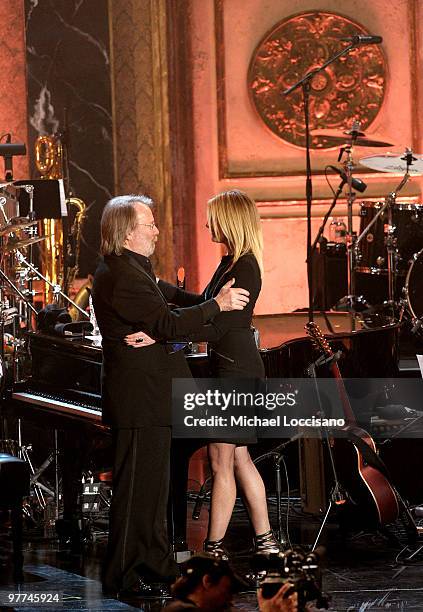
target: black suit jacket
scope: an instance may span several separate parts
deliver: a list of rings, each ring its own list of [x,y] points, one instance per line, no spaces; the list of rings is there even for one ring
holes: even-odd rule
[[[158,286],[139,262],[126,251],[120,256],[114,255],[106,256],[96,270],[93,285],[93,305],[103,341],[103,366],[102,389],[103,421],[111,426],[121,428],[134,428],[150,425],[171,425],[171,400],[172,378],[191,377],[184,355],[181,351],[171,354],[164,341],[185,337],[201,329],[206,322],[219,313],[220,309],[214,299],[188,308],[171,310]],[[140,330],[162,341],[139,349],[126,346],[123,340],[125,336]]]

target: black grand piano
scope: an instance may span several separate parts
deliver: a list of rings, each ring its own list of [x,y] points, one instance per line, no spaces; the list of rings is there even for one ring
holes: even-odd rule
[[[8,417],[12,424],[19,417],[25,422],[32,422],[43,428],[59,430],[62,452],[64,518],[70,520],[75,513],[77,496],[80,488],[80,474],[90,455],[94,441],[108,435],[108,430],[101,423],[100,380],[102,350],[90,340],[78,340],[47,335],[43,333],[31,332],[27,335],[31,367],[27,379],[13,386],[6,403]],[[339,365],[343,376],[384,378],[398,376],[398,325],[373,324],[345,313],[316,313],[315,320],[330,342],[333,349],[343,351]],[[306,313],[291,313],[287,314],[254,317],[254,324],[259,333],[261,354],[268,378],[302,377],[307,367],[315,358],[310,340],[306,337],[304,326],[308,319]],[[299,453],[301,493],[305,510],[318,513],[324,506],[325,487],[323,477],[318,477],[319,470],[323,474],[322,452],[317,440],[300,442]],[[179,442],[172,479],[173,498],[185,499],[180,487],[186,487],[186,477],[190,455],[200,446],[187,441]],[[194,353],[186,356],[194,377],[205,377],[209,375],[207,353]],[[186,519],[185,505],[177,504],[172,510],[178,538],[183,539]]]
[[[101,424],[100,379],[102,351],[92,340],[53,336],[35,332],[28,332],[28,348],[31,359],[31,372],[26,381],[14,385],[11,396],[12,400],[26,403],[51,412]],[[344,377],[395,377],[398,373],[398,326],[389,324],[378,327],[369,327],[367,323],[346,313],[324,313],[315,315],[314,320],[329,340],[334,351],[342,350],[340,368]],[[259,333],[260,341],[260,351],[265,367],[267,377],[302,377],[307,367],[314,359],[312,346],[304,330],[307,319],[306,313],[288,313],[290,314],[260,316],[254,317],[254,324]],[[191,353],[186,356],[194,377],[208,376],[208,364],[207,355],[203,353]]]

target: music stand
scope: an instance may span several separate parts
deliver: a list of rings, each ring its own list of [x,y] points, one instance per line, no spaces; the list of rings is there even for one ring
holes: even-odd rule
[[[0,156],[4,157],[5,175],[5,181],[13,181],[13,157],[26,155],[26,147],[24,143],[11,143],[10,140],[11,136],[8,133],[8,142],[4,144],[0,144]]]

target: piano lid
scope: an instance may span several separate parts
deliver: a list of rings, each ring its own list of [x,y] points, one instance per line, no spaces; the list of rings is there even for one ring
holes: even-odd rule
[[[308,312],[294,312],[270,315],[258,315],[253,318],[253,325],[260,333],[260,349],[266,349],[276,348],[289,341],[307,337],[304,327],[308,320]],[[323,312],[319,311],[314,313],[314,319],[325,335],[334,336],[339,335],[343,336],[365,331],[367,332],[387,328],[394,328],[397,324],[390,323],[385,317],[364,315],[360,313],[354,316],[346,312]]]

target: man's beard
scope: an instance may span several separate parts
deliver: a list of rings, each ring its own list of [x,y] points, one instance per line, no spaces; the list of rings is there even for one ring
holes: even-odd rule
[[[151,257],[153,254],[155,250],[156,242],[152,242],[149,249],[148,248],[149,255],[146,257]]]

